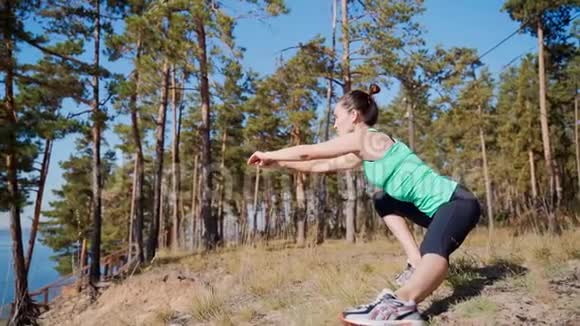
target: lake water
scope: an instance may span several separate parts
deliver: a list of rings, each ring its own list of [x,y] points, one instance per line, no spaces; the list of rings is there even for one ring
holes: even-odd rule
[[[34,252],[28,278],[30,291],[33,291],[58,279],[60,274],[54,268],[57,264],[49,258],[54,254],[52,249],[43,245],[37,240],[35,245]],[[0,229],[0,307],[13,301],[14,297],[14,284],[12,260],[11,241],[10,231],[6,229]],[[23,230],[24,246],[25,254],[27,249],[30,230]],[[7,316],[7,309],[0,310],[0,319]]]

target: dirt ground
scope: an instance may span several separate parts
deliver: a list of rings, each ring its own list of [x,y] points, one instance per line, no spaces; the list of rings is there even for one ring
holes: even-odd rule
[[[396,245],[384,239],[371,242],[349,245],[341,241],[329,241],[321,247],[301,248],[266,246],[223,250],[219,253],[204,255],[183,254],[163,257],[141,272],[109,287],[92,305],[84,295],[58,299],[40,321],[43,325],[339,325],[338,314],[344,307],[365,303],[384,287],[394,288],[391,280],[404,264],[405,259]],[[513,237],[507,231],[493,255],[486,255],[483,235],[475,236],[452,258],[449,277],[433,295],[420,305],[420,311],[431,325],[580,325],[580,259],[579,232],[575,231],[556,240],[537,236]]]

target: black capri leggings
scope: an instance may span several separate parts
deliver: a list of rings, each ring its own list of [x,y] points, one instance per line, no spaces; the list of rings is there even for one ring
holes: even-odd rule
[[[462,186],[458,185],[449,201],[441,206],[431,218],[422,212],[412,203],[400,201],[393,198],[383,192],[379,192],[374,195],[374,205],[377,212],[381,218],[387,215],[394,214],[404,217],[419,225],[428,229],[419,250],[422,256],[429,253],[437,254],[448,259],[450,254],[456,250],[462,243],[468,234],[475,226],[479,220],[481,212],[481,208],[478,200],[473,194]]]

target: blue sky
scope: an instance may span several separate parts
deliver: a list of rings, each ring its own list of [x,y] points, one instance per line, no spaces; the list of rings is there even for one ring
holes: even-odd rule
[[[318,35],[329,37],[331,33],[331,9],[329,0],[286,0],[287,5],[290,9],[290,14],[262,22],[247,19],[239,22],[235,32],[237,44],[246,48],[244,65],[263,75],[273,72],[280,54],[280,50],[309,40]],[[499,12],[504,1],[498,0],[460,1],[441,0],[426,0],[426,11],[418,20],[426,30],[425,36],[428,46],[441,45],[445,47],[458,46],[472,47],[483,53],[518,28],[518,24],[512,21],[507,13]],[[537,40],[525,34],[518,34],[482,59],[496,77],[503,66],[522,53],[535,50]],[[62,171],[58,165],[59,161],[66,160],[74,149],[74,135],[56,142],[53,147],[53,154],[43,207],[49,208],[48,203],[53,200],[52,189],[59,189]],[[129,65],[121,62],[106,65],[113,72],[128,74]],[[393,97],[396,92],[395,88],[381,92],[379,99],[380,105],[386,105]],[[19,60],[33,60],[40,54],[24,48]],[[23,224],[27,226],[32,215],[32,207],[26,207],[23,216]],[[104,136],[112,147],[120,141],[109,131]],[[6,228],[8,224],[8,215],[3,213],[0,216],[0,228]],[[226,4],[234,0],[225,0]]]

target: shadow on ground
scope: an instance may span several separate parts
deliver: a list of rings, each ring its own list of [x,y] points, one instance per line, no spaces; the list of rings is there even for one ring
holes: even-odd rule
[[[433,301],[430,306],[423,314],[425,318],[430,319],[448,311],[450,307],[458,303],[480,295],[484,288],[492,285],[496,282],[510,277],[523,275],[527,273],[528,269],[508,261],[500,260],[483,267],[478,267],[462,264],[459,266],[451,266],[448,279],[453,288],[453,293],[444,299]]]

